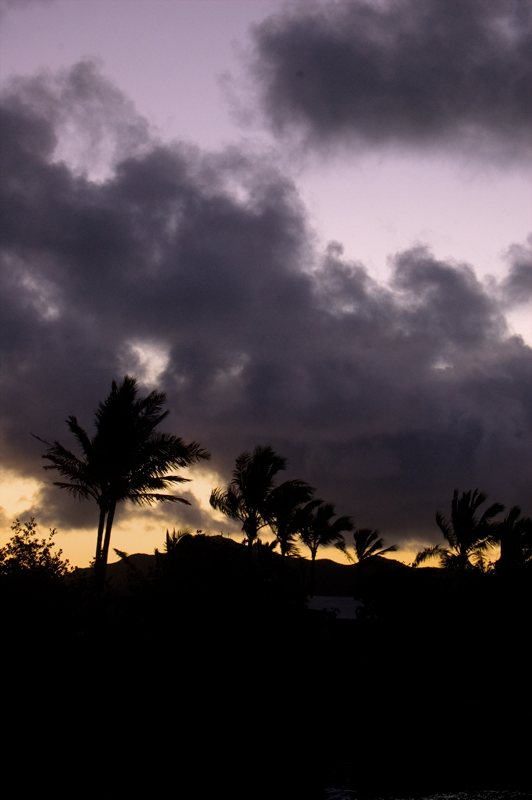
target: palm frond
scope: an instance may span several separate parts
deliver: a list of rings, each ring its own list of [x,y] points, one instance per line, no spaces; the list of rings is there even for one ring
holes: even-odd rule
[[[71,416],[67,418],[67,424],[71,432],[75,437],[79,443],[84,454],[88,457],[93,447],[92,441],[84,429],[79,425],[75,416]]]
[[[494,517],[503,511],[504,511],[505,507],[503,504],[498,503],[494,503],[485,511],[480,520],[478,525],[483,525],[485,524]]]
[[[341,540],[335,543],[334,547],[344,554],[348,560],[352,563],[356,563],[357,559],[350,553],[347,547],[345,540],[342,538]]]
[[[190,501],[181,497],[173,495],[168,495],[157,493],[148,493],[150,492],[142,493],[137,492],[123,499],[128,499],[137,504],[142,506],[143,505],[149,506],[159,502],[177,502],[188,505],[191,505]]]
[[[241,520],[244,513],[241,499],[235,491],[231,487],[226,490],[220,488],[212,489],[209,501],[211,506],[231,518]]]
[[[90,497],[97,500],[99,496],[98,493],[89,486],[79,483],[53,482],[53,485],[57,486],[60,488],[64,489],[78,499],[82,500],[87,499]]]
[[[441,548],[439,544],[431,547],[427,547],[420,551],[419,551],[414,560],[413,565],[415,567],[429,559],[434,558],[439,558],[441,562],[446,555],[449,551],[445,548]]]
[[[439,512],[436,512],[436,522],[438,526],[442,532],[446,540],[453,546],[455,545],[456,539],[453,529],[450,522]]]

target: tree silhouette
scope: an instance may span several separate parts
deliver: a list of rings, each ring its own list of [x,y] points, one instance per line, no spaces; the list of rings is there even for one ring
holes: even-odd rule
[[[304,504],[308,504],[312,497],[314,489],[303,481],[289,481],[275,488],[269,495],[265,514],[270,521],[270,526],[274,532],[283,558],[289,555],[296,555],[298,551],[296,543],[298,535],[304,527],[306,521],[303,509]]]
[[[168,556],[174,556],[182,540],[193,535],[192,529],[187,527],[176,531],[174,527],[171,535],[167,529],[166,532],[164,547],[164,553]],[[159,554],[159,550],[156,547],[155,554]]]
[[[253,453],[245,452],[237,457],[231,481],[226,489],[218,488],[213,489],[210,498],[211,506],[231,518],[241,522],[246,542],[250,550],[257,538],[259,530],[271,524],[274,518],[274,498],[278,496],[280,505],[283,492],[287,498],[290,491],[303,491],[307,484],[297,480],[287,481],[279,486],[275,485],[274,479],[277,473],[286,469],[287,459],[277,454],[271,446],[256,446]]]
[[[381,556],[389,552],[395,552],[398,548],[394,545],[384,547],[384,542],[383,538],[379,537],[379,531],[370,529],[357,529],[354,533],[354,556],[349,552],[345,543],[341,541],[336,544],[336,547],[343,552],[350,561],[361,563],[377,556]]]
[[[62,550],[53,551],[56,529],[50,529],[47,539],[39,539],[37,533],[37,524],[32,516],[29,521],[23,523],[17,518],[11,526],[13,534],[8,543],[0,549],[0,574],[10,574],[31,571],[53,579],[62,578],[71,571],[69,561],[62,559]]]
[[[477,490],[465,492],[460,496],[458,490],[454,490],[450,522],[440,512],[436,512],[436,522],[443,534],[449,546],[444,548],[439,545],[426,548],[419,552],[414,561],[414,567],[428,559],[434,557],[439,559],[442,567],[463,570],[482,567],[484,563],[484,554],[495,542],[495,527],[490,521],[505,508],[501,503],[495,503],[488,507],[481,517],[477,518],[476,513],[478,509],[487,499],[487,495]]]
[[[166,433],[155,432],[155,428],[167,417],[169,411],[162,410],[166,402],[166,393],[153,391],[146,397],[138,397],[138,387],[135,378],[126,375],[121,384],[113,382],[110,394],[98,407],[95,413],[96,434],[91,438],[72,415],[67,420],[68,428],[75,437],[82,453],[80,458],[56,441],[52,444],[45,442],[49,447],[42,457],[51,462],[45,469],[55,469],[67,480],[54,483],[61,488],[65,489],[78,499],[94,499],[100,507],[95,562],[95,575],[99,581],[104,582],[111,534],[117,504],[127,499],[140,505],[149,505],[159,502],[178,502],[189,504],[186,499],[162,492],[174,484],[190,480],[178,475],[167,475],[168,470],[186,467],[210,456],[197,442],[186,444],[181,439]]]
[[[311,571],[310,594],[314,595],[315,577],[315,563],[317,552],[320,546],[326,546],[342,539],[343,532],[354,530],[353,522],[351,517],[343,516],[332,521],[335,514],[334,504],[316,500],[310,503],[302,512],[306,518],[301,527],[300,535],[303,542],[311,551]]]
[[[521,510],[519,506],[514,506],[509,512],[506,518],[494,526],[494,535],[500,546],[500,557],[496,567],[500,571],[510,571],[523,566],[526,562],[532,562],[532,519],[521,517]]]

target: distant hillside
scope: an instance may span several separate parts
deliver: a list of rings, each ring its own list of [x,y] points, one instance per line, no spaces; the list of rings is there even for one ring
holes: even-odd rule
[[[315,565],[315,595],[354,597],[359,586],[368,580],[411,572],[411,568],[395,560],[378,556],[363,564],[342,564],[329,559],[317,559]],[[219,563],[221,569],[239,562],[245,563],[248,556],[246,547],[229,538],[218,536],[191,536],[178,545],[175,556],[184,559],[205,560],[205,569],[214,564]],[[117,591],[126,590],[132,570],[137,570],[142,576],[148,576],[156,566],[156,555],[137,553],[128,556],[127,560],[120,560],[108,564],[107,575],[112,587]],[[311,561],[305,558],[286,558],[286,574],[307,593],[310,584]],[[277,553],[267,553],[275,571],[280,571],[282,567],[282,557]],[[76,570],[77,574],[88,573],[89,568]]]

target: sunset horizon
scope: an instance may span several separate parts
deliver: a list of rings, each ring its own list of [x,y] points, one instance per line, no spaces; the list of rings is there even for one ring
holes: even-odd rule
[[[441,0],[317,3],[231,0],[98,0],[4,0],[0,5],[2,165],[2,324],[0,545],[10,540],[12,521],[35,518],[41,532],[57,529],[56,541],[73,564],[85,567],[94,555],[99,510],[52,485],[56,477],[43,471],[44,440],[74,447],[65,420],[74,415],[92,436],[94,411],[116,381],[135,376],[142,394],[164,390],[170,412],[161,429],[186,441],[198,441],[213,458],[185,473],[192,481],[178,488],[191,504],[140,509],[125,501],[117,509],[111,548],[150,553],[163,542],[166,530],[185,528],[242,539],[241,528],[209,505],[211,489],[228,484],[236,457],[259,446],[270,446],[287,461],[286,479],[309,482],[317,496],[360,529],[374,529],[399,550],[391,557],[410,563],[421,548],[442,541],[434,514],[449,515],[453,492],[482,491],[493,502],[531,514],[532,397],[532,154],[529,49],[532,29],[529,5],[465,0],[457,7]]]

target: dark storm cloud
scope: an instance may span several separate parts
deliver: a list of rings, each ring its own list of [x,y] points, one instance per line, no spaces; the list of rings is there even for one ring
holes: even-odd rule
[[[511,305],[517,305],[532,300],[532,235],[528,237],[527,245],[513,245],[509,250],[507,258],[510,265],[509,273],[502,285],[503,295],[507,302]]]
[[[54,159],[67,158],[76,173],[99,178],[99,166],[103,160],[112,167],[126,155],[139,154],[148,143],[152,146],[148,122],[137,113],[132,102],[109,81],[100,74],[94,61],[87,60],[55,73],[44,72],[32,78],[14,78],[10,81],[6,99],[7,106],[22,113],[25,108],[30,108],[53,127],[54,138],[53,147],[59,147]]]
[[[42,478],[42,446],[28,434],[70,442],[64,421],[72,413],[89,429],[97,402],[107,395],[112,380],[142,365],[138,346],[160,349],[161,378],[172,412],[164,427],[188,440],[197,439],[213,453],[213,466],[228,478],[237,453],[268,443],[290,459],[288,476],[306,479],[343,514],[352,514],[359,526],[379,527],[392,540],[431,532],[435,507],[445,510],[455,487],[485,489],[494,500],[527,506],[532,429],[530,402],[532,351],[518,338],[507,337],[502,312],[520,269],[517,247],[506,283],[492,291],[479,282],[470,266],[435,260],[429,249],[419,246],[395,256],[392,282],[379,285],[361,264],[345,260],[340,244],[331,244],[323,256],[313,252],[305,213],[293,185],[265,161],[234,149],[208,155],[183,145],[144,144],[119,161],[111,175],[97,182],[57,158],[62,121],[55,115],[54,95],[65,88],[45,80],[26,91],[22,85],[2,102],[2,155],[0,210],[2,221],[1,433],[4,463],[25,474]],[[92,524],[95,511],[48,486],[33,511],[41,523],[60,526]],[[181,519],[206,529],[203,513],[190,508]],[[92,98],[98,94],[98,75],[92,71]],[[101,81],[101,98],[108,96],[109,85]],[[132,131],[131,108],[122,105]],[[139,119],[139,138],[145,137],[145,123]]]
[[[373,145],[400,143],[417,147],[450,143],[466,147],[470,151],[511,157],[530,150],[532,143],[532,11],[529,3],[518,0],[422,0],[392,0],[372,3],[359,0],[342,0],[332,3],[298,3],[282,14],[270,18],[254,28],[255,46],[253,68],[264,111],[277,132],[299,130],[310,143],[322,147],[339,141]]]

